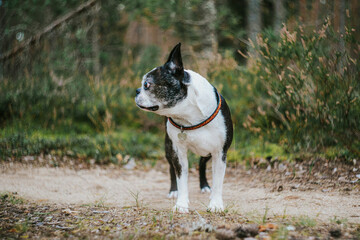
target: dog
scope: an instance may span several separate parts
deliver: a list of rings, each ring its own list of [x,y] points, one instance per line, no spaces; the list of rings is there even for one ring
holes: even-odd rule
[[[169,197],[178,196],[173,210],[182,213],[189,213],[188,176],[188,162],[187,155],[188,149],[201,157],[199,167],[201,192],[211,192],[208,210],[213,212],[224,211],[224,206],[222,196],[223,182],[225,174],[227,153],[233,139],[233,127],[229,108],[225,100],[219,93],[215,87],[199,74],[190,70],[184,70],[181,53],[181,43],[179,43],[172,50],[165,64],[155,68],[143,76],[140,88],[136,89],[135,103],[140,109],[158,114],[166,117],[166,125],[165,148],[166,158],[170,165],[171,186]],[[206,169],[206,162],[212,159],[212,189],[208,184],[205,173]]]

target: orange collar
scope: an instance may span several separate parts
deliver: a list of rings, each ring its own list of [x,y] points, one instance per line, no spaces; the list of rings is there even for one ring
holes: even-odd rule
[[[181,131],[188,130],[194,130],[204,126],[211,122],[217,115],[219,113],[221,106],[222,103],[221,96],[218,92],[219,91],[215,90],[217,94],[218,98],[218,105],[216,109],[215,110],[212,115],[210,115],[207,119],[196,125],[190,126],[183,126],[179,124],[176,123],[172,118],[168,117],[169,122],[175,127],[181,130]]]

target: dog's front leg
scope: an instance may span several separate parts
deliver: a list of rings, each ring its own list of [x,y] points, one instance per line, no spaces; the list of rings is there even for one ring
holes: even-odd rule
[[[212,158],[212,163],[213,185],[208,209],[213,212],[222,211],[224,210],[222,195],[223,182],[225,174],[226,166],[226,154],[225,156],[222,152],[215,155],[215,153]]]
[[[176,203],[173,210],[182,213],[188,213],[189,211],[189,204],[188,183],[188,167],[187,150],[184,148],[178,148],[176,152],[177,152],[179,163],[178,167],[182,168],[181,169],[177,169],[176,174],[177,172],[176,181],[177,179],[178,193],[178,197]]]

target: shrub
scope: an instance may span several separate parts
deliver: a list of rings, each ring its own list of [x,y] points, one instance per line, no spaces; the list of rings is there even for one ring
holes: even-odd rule
[[[360,98],[360,67],[359,58],[360,44],[352,35],[354,29],[348,28],[344,36],[339,36],[332,29],[328,20],[320,29],[311,33],[305,32],[301,26],[294,31],[289,31],[284,25],[279,38],[269,31],[257,37],[257,48],[258,58],[253,67],[254,77],[260,80],[262,87],[261,91],[263,95],[261,99],[257,99],[258,107],[245,122],[244,126],[248,129],[265,135],[270,139],[284,143],[290,151],[318,151],[324,147],[339,145],[346,148],[354,154],[360,155]]]
[[[74,116],[82,120],[88,111],[88,105],[83,103],[92,102],[92,98],[89,94],[89,88],[86,83],[86,79],[82,78],[65,80],[51,77],[49,75],[46,77],[38,78],[34,77],[30,78],[12,79],[3,79],[0,83],[0,110],[2,113],[0,120],[3,123],[15,119],[36,119],[41,121],[44,127],[48,126],[52,123],[68,119],[68,116]]]

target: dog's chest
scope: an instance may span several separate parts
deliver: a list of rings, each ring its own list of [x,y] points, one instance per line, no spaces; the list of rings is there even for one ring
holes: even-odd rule
[[[212,122],[207,125],[195,130],[189,130],[181,132],[181,130],[172,126],[168,121],[167,126],[167,130],[168,134],[174,145],[174,147],[183,148],[187,149],[198,155],[203,156],[207,156],[210,154],[214,154],[222,150],[226,137],[226,130],[223,117],[220,113]]]

